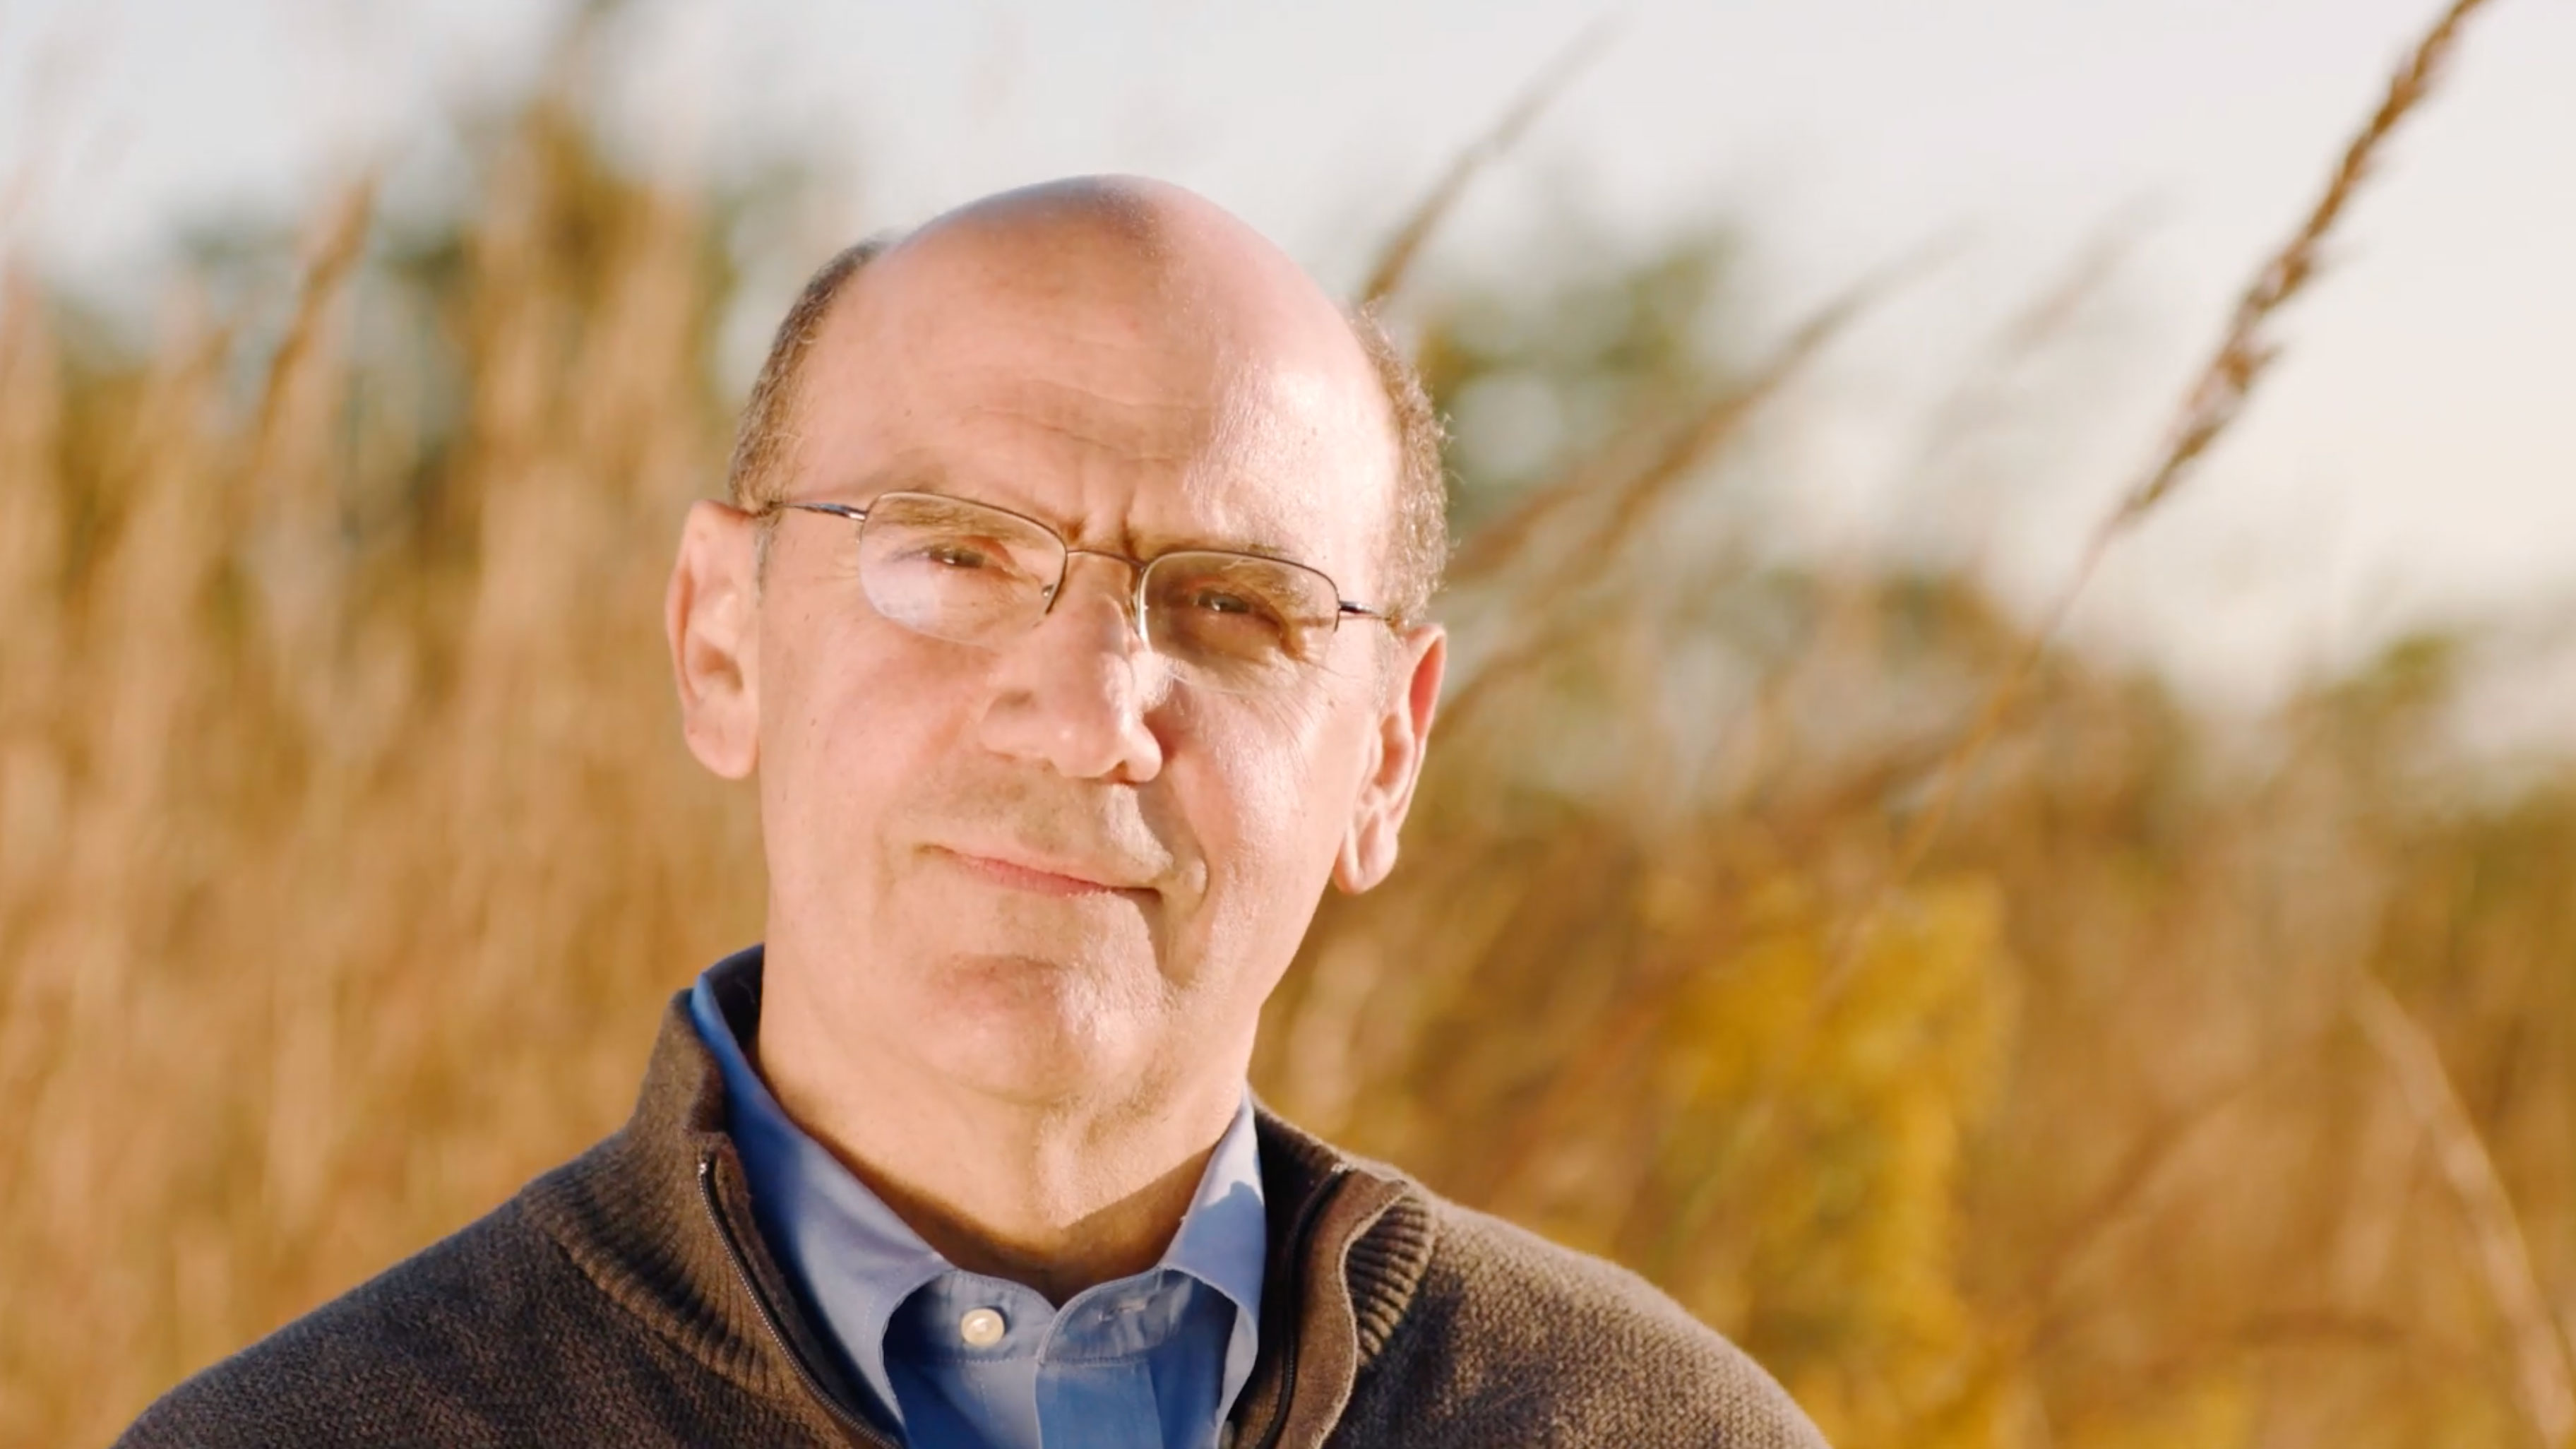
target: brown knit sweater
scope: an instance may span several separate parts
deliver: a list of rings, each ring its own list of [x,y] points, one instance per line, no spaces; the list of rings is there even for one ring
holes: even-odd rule
[[[893,1445],[893,1439],[856,1417],[755,1229],[739,1160],[725,1132],[721,1076],[691,1024],[683,992],[667,1012],[634,1115],[621,1130],[458,1233],[170,1391],[119,1440],[123,1446],[501,1445]],[[1619,1445],[1821,1449],[1820,1436],[1768,1375],[1640,1278],[1441,1199],[1392,1169],[1345,1156],[1265,1113],[1257,1124],[1271,1239],[1258,1362],[1232,1417],[1236,1449],[1341,1446]]]

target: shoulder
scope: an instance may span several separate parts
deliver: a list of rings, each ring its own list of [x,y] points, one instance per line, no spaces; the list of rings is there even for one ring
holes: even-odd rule
[[[597,1296],[552,1241],[528,1223],[517,1199],[175,1387],[146,1411],[119,1441],[120,1449],[247,1445],[481,1443],[522,1438],[550,1390],[545,1381],[561,1370],[547,1350],[594,1313],[583,1311]]]
[[[1601,1259],[1571,1250],[1498,1218],[1449,1202],[1415,1185],[1411,1191],[1427,1205],[1433,1244],[1413,1301],[1373,1371],[1409,1415],[1426,1413],[1446,1423],[1452,1442],[1589,1443],[1634,1442],[1750,1449],[1822,1449],[1823,1439],[1785,1391],[1748,1356],[1638,1274]]]

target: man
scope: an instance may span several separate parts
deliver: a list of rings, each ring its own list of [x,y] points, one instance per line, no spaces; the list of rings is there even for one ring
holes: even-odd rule
[[[757,779],[770,884],[765,945],[718,964],[672,1004],[631,1122],[473,1226],[175,1390],[129,1432],[129,1444],[856,1444],[885,1446],[1817,1445],[1814,1429],[1758,1368],[1639,1279],[1438,1199],[1394,1170],[1344,1156],[1260,1111],[1244,1085],[1259,1009],[1289,963],[1326,883],[1366,891],[1390,871],[1443,677],[1444,636],[1423,617],[1442,549],[1436,428],[1417,383],[1364,318],[1355,326],[1281,252],[1197,196],[1142,180],[1081,180],[1002,195],[951,213],[882,253],[858,247],[819,272],[784,323],[746,415],[730,503],[694,507],[671,579],[666,616],[688,745],[719,776]]]

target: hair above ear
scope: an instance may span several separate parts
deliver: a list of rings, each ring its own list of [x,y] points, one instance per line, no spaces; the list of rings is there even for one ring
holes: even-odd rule
[[[755,514],[776,499],[793,441],[804,364],[835,301],[864,267],[902,239],[899,233],[888,232],[869,237],[836,253],[808,278],[778,327],[745,404],[727,469],[728,494],[736,507]]]

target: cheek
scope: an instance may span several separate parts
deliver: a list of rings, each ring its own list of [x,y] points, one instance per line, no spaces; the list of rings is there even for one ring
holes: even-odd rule
[[[787,619],[780,630],[765,630],[761,708],[761,793],[771,874],[783,884],[811,884],[827,876],[847,889],[875,856],[882,820],[955,727],[943,721],[939,704],[954,693],[953,664],[944,683],[899,637],[823,613]]]
[[[1323,890],[1344,832],[1359,773],[1355,760],[1364,737],[1342,710],[1324,706],[1257,706],[1244,704],[1201,721],[1190,749],[1176,753],[1174,764],[1187,772],[1175,782],[1185,795],[1209,802],[1209,808],[1191,812],[1210,867],[1210,946],[1222,948],[1229,933],[1292,925],[1300,929]]]

